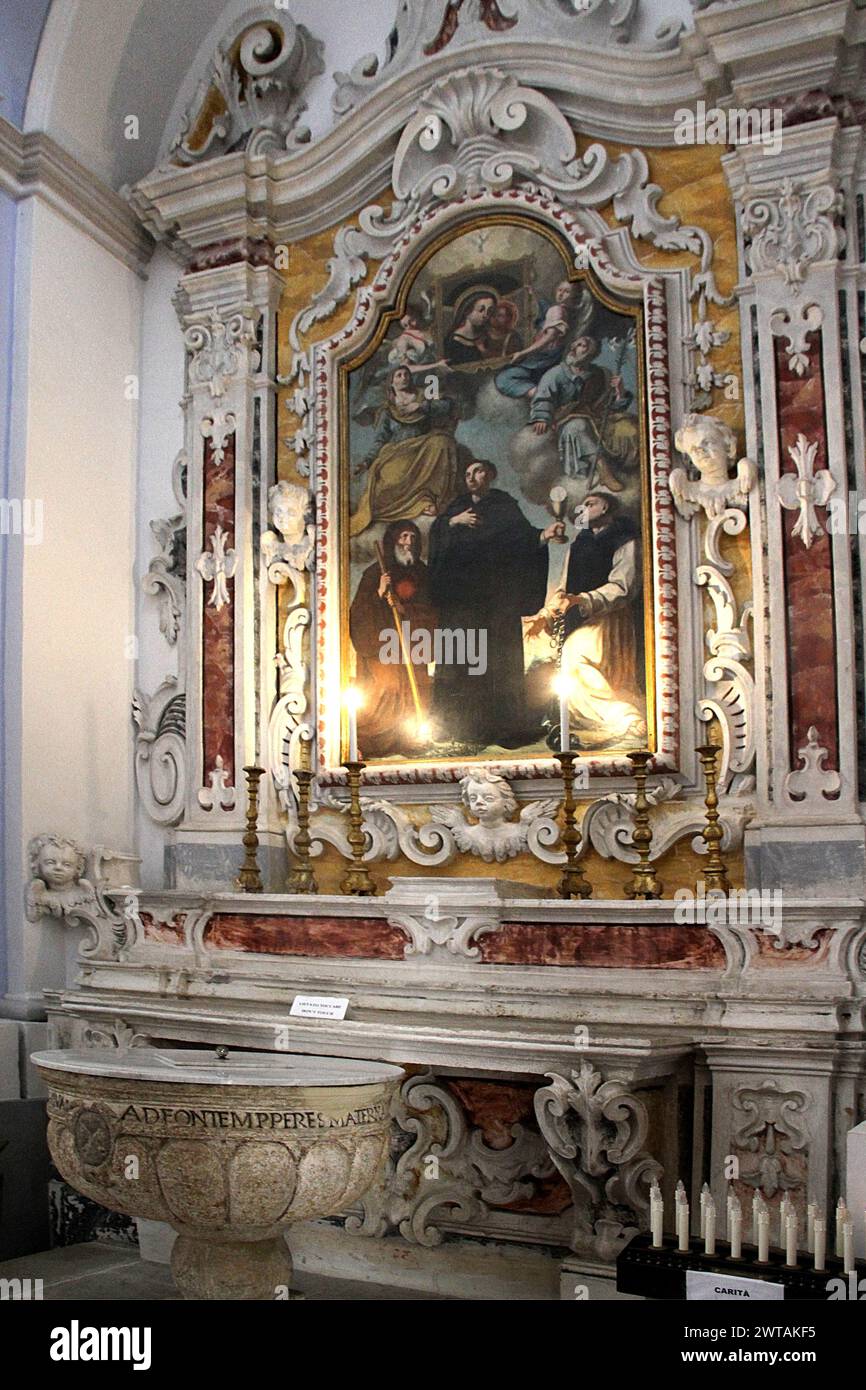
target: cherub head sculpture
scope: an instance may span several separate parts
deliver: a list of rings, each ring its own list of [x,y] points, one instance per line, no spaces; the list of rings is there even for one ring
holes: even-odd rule
[[[27,895],[27,916],[30,921],[45,915],[61,917],[73,908],[96,902],[92,885],[83,877],[86,865],[86,854],[75,842],[52,834],[45,834],[32,838],[28,847],[31,877]]]
[[[273,582],[284,582],[291,571],[299,572],[312,569],[315,540],[315,529],[311,514],[310,495],[304,487],[282,479],[270,488],[268,495],[270,513],[275,530],[266,531],[261,537],[261,546]]]
[[[692,413],[685,416],[675,436],[675,443],[678,450],[688,457],[700,475],[701,482],[710,486],[719,486],[727,483],[730,463],[737,457],[737,443],[735,433],[723,422],[710,415]]]
[[[461,779],[461,801],[463,805],[482,827],[492,829],[508,821],[516,812],[518,803],[506,779],[482,767]]]

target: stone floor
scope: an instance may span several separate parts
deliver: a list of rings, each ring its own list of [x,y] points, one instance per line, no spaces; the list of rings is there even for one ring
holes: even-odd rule
[[[167,1265],[143,1262],[133,1247],[97,1242],[53,1249],[0,1264],[0,1279],[42,1279],[44,1301],[173,1301],[178,1299]],[[293,1284],[310,1301],[449,1301],[441,1295],[322,1276],[296,1271]]]

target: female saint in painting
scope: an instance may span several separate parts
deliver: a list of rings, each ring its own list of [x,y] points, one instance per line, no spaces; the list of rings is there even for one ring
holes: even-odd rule
[[[389,382],[387,403],[379,417],[373,447],[355,469],[356,473],[368,472],[367,486],[350,523],[350,536],[358,536],[372,524],[437,514],[453,497],[457,487],[458,449],[454,436],[455,413],[453,401],[447,398],[426,399],[420,387],[414,386],[409,368],[402,366],[393,371]]]

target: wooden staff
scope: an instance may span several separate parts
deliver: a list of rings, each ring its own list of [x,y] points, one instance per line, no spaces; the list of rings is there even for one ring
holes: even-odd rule
[[[419,725],[424,723],[424,715],[412,662],[405,644],[400,615],[398,607],[389,587],[385,595],[387,601],[391,609],[405,666]],[[376,540],[376,552],[380,567],[380,572],[383,576],[389,573],[386,567],[381,542]]]

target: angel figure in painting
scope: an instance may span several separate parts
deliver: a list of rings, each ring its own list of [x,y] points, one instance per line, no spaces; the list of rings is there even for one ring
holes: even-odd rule
[[[84,851],[72,841],[48,833],[31,839],[28,848],[31,876],[27,892],[26,915],[30,922],[45,916],[62,917],[72,913],[77,908],[96,908],[96,895],[93,886],[83,875],[86,867],[86,857]]]
[[[459,850],[479,857],[486,862],[502,862],[526,850],[528,836],[533,822],[539,818],[555,816],[559,806],[559,799],[528,803],[522,810],[517,821],[511,821],[519,806],[507,779],[481,766],[460,781],[461,802],[463,808],[431,806],[431,816],[434,821],[449,828]],[[473,824],[466,816],[467,810],[477,823]]]
[[[414,386],[410,370],[401,365],[393,370],[389,383],[387,404],[380,414],[372,449],[355,467],[356,474],[368,472],[367,486],[350,523],[350,536],[358,536],[374,523],[414,519],[423,515],[433,516],[445,507],[455,495],[458,475],[458,447],[454,436],[455,406],[450,398],[427,399],[419,386]]]
[[[756,468],[750,460],[742,457],[737,464],[735,477],[729,477],[730,464],[737,456],[737,445],[735,433],[721,421],[712,416],[693,413],[685,416],[675,436],[676,448],[689,459],[699,474],[699,480],[691,480],[684,469],[675,467],[670,474],[669,485],[677,509],[687,520],[702,508],[709,518],[718,517],[730,506],[744,507],[756,479]]]
[[[531,401],[544,374],[560,362],[570,335],[585,328],[592,316],[594,306],[590,293],[581,290],[580,284],[566,280],[557,285],[554,295],[554,303],[546,308],[536,333],[529,345],[512,356],[511,363],[496,375],[495,384],[500,393],[513,398],[527,397]]]

